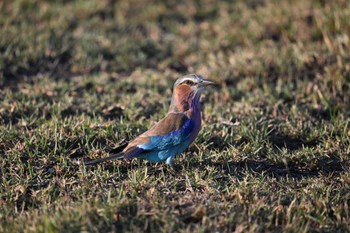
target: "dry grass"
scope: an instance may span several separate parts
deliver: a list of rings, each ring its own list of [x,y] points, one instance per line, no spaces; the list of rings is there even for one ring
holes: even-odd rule
[[[272,231],[295,232],[349,232],[350,178],[349,174],[350,160],[350,54],[350,6],[348,1],[274,1],[262,0],[240,1],[166,1],[44,1],[17,0],[0,2],[0,201],[0,232],[114,232],[118,231],[179,232],[267,232]],[[106,156],[106,151],[144,131],[166,113],[174,80],[181,75],[192,72],[199,73],[221,85],[206,92],[203,101],[203,128],[195,143],[183,155],[176,157],[177,171],[161,164],[121,160],[94,167],[84,167],[82,159]]]

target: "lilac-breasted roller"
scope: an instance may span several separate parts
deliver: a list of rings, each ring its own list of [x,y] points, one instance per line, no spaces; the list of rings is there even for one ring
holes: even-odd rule
[[[113,150],[113,154],[111,156],[87,162],[86,165],[91,165],[114,159],[125,158],[129,159],[136,158],[144,159],[153,162],[160,162],[164,161],[171,166],[175,156],[182,153],[194,140],[200,131],[201,121],[200,96],[204,87],[214,84],[213,82],[205,80],[202,76],[195,74],[189,74],[180,78],[175,82],[170,106],[167,115],[147,131],[143,133],[128,143]]]

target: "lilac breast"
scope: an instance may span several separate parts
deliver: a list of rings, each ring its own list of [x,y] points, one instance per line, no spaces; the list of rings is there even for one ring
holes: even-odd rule
[[[194,107],[191,115],[190,118],[194,123],[194,127],[193,131],[190,136],[189,138],[190,144],[194,141],[198,134],[201,128],[201,113],[198,105],[197,107]]]

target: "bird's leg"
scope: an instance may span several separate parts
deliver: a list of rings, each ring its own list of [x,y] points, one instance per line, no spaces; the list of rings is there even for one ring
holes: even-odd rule
[[[166,164],[169,165],[170,171],[174,174],[178,173],[181,169],[181,166],[177,165],[175,165],[173,164],[173,160],[175,156],[171,156],[166,159]],[[176,173],[173,173],[174,172]]]
[[[173,168],[173,161],[174,157],[172,156],[168,157],[166,160],[166,164]]]

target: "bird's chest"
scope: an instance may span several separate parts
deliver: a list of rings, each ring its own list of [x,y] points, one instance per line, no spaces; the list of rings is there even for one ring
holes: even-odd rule
[[[199,109],[193,109],[193,111],[187,116],[193,121],[194,125],[194,128],[191,134],[190,139],[191,142],[195,139],[199,132],[201,128],[201,114]]]

